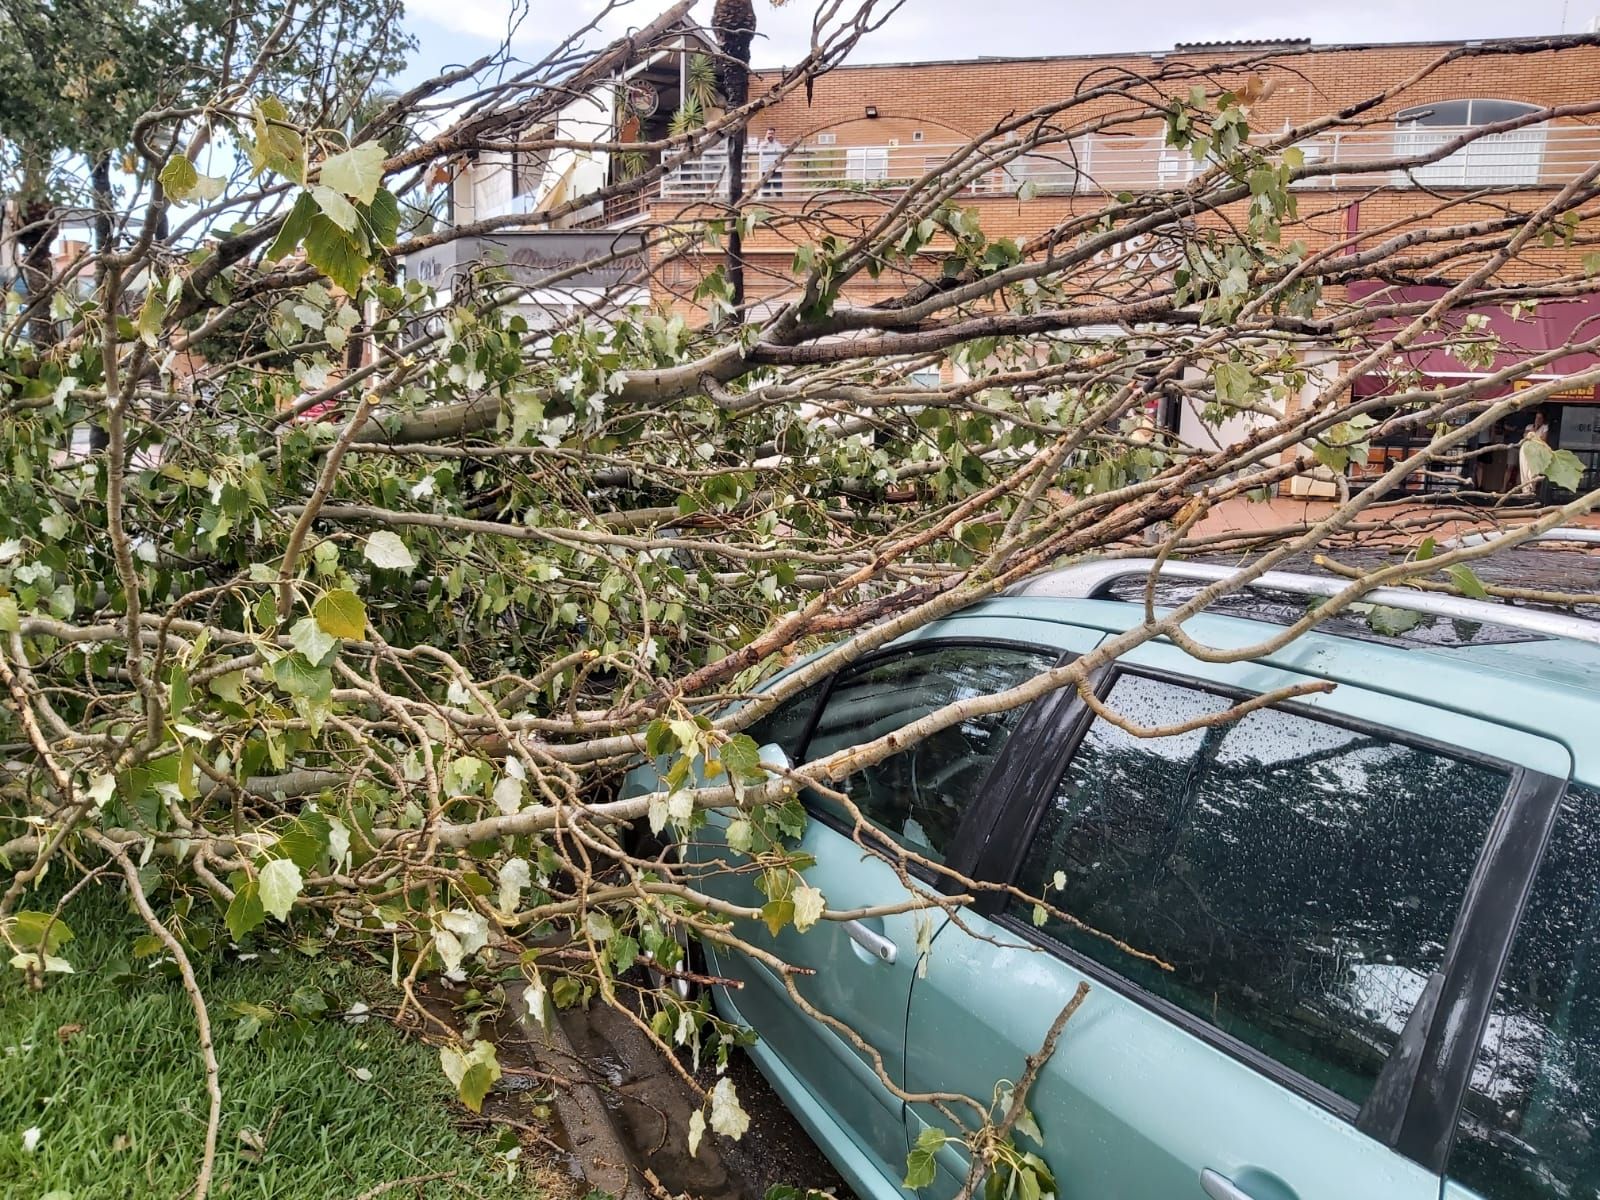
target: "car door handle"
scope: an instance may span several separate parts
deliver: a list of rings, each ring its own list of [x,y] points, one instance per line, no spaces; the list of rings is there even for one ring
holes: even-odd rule
[[[897,946],[893,941],[869,927],[859,920],[852,920],[844,923],[843,927],[851,940],[874,957],[887,964],[893,964],[897,957]]]
[[[1254,1196],[1229,1178],[1209,1168],[1203,1168],[1200,1173],[1200,1182],[1203,1190],[1211,1200],[1258,1200]],[[1285,1187],[1284,1194],[1290,1194]]]

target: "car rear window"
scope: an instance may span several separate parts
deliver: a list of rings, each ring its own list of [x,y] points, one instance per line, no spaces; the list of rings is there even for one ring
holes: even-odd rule
[[[1562,1200],[1600,1195],[1600,788],[1574,787],[1566,795],[1496,995],[1475,1065],[1448,1173],[1490,1200]]]
[[[1352,729],[1294,711],[1265,708],[1234,721],[1155,738],[1140,737],[1103,718],[1092,723],[1043,811],[1017,881],[1021,888],[1098,931],[1093,934],[1018,900],[1011,913],[1121,977],[1155,997],[1359,1107],[1442,957],[1479,849],[1509,785],[1507,770],[1399,741],[1383,731]],[[1125,673],[1114,682],[1107,704],[1126,721],[1149,728],[1204,721],[1227,711],[1235,699],[1170,681]]]
[[[1315,626],[1322,633],[1405,647],[1465,647],[1552,640],[1545,635],[1505,625],[1429,615],[1406,609],[1355,604]],[[1278,625],[1293,625],[1323,598],[1254,587],[1224,596],[1207,606],[1207,613],[1261,621]],[[1209,583],[1164,579],[1157,582],[1154,601],[1159,608],[1174,608],[1189,601]],[[1100,597],[1145,605],[1145,578],[1123,578],[1109,585]]]

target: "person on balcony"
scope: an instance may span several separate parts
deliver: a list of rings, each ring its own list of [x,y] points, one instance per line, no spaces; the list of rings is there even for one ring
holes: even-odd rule
[[[764,196],[782,196],[782,163],[786,148],[777,138],[775,129],[768,127],[758,147],[758,165],[762,181],[759,195]]]

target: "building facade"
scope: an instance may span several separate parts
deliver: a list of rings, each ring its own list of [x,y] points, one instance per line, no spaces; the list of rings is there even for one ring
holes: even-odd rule
[[[1297,41],[1181,45],[1155,53],[842,66],[764,109],[752,123],[744,173],[750,200],[774,214],[745,241],[747,296],[758,315],[796,294],[795,249],[830,233],[863,229],[909,187],[965,147],[985,146],[951,198],[975,211],[986,236],[1024,246],[1121,194],[1180,188],[1205,167],[1187,149],[1168,144],[1165,108],[1189,88],[1249,90],[1252,133],[1268,139],[1376,96],[1380,100],[1296,142],[1317,175],[1298,184],[1295,234],[1312,254],[1334,247],[1347,253],[1444,211],[1454,223],[1503,216],[1510,196],[1524,209],[1581,177],[1600,157],[1600,48],[1591,37],[1531,39],[1482,55],[1469,42],[1319,46]],[[1516,359],[1600,333],[1600,304],[1588,295],[1509,315],[1492,305],[1452,315],[1455,323],[1396,365],[1441,385],[1494,371]],[[608,92],[612,138],[649,144],[695,101],[692,83],[705,41],[688,32],[678,45],[637,64]],[[598,203],[581,215],[590,228],[689,225],[726,210],[727,156],[719,150],[677,164],[626,209]],[[1576,385],[1493,436],[1514,443],[1532,421],[1543,421],[1553,447],[1573,450],[1586,464],[1585,486],[1600,485],[1600,393]],[[654,258],[648,286],[653,303],[695,313],[694,289],[713,259],[673,253]],[[1516,485],[1514,464],[1487,453],[1453,476],[1428,477],[1420,487],[1495,491]],[[1566,277],[1592,248],[1580,239],[1520,257],[1507,271],[1519,281]],[[1183,248],[1170,237],[1134,239],[1116,248],[1117,268],[1147,274],[1178,262]],[[1467,320],[1495,335],[1501,352],[1468,368],[1439,348]],[[1075,98],[1061,136],[1020,155],[1013,149],[1030,131],[1015,118]],[[1225,440],[1238,429],[1215,430],[1181,405],[1151,415],[1192,445]],[[901,293],[915,273],[888,271],[851,282],[847,299],[865,304]],[[588,166],[594,191],[661,160],[622,152]],[[476,216],[501,199],[486,167],[455,181]],[[1594,355],[1572,355],[1542,364],[1517,386],[1559,378],[1595,366]],[[1427,154],[1467,135],[1476,140],[1432,163],[1373,174],[1374,161]],[[1339,300],[1414,301],[1438,293],[1376,282]],[[1407,446],[1376,445],[1367,459],[1348,468],[1355,484],[1380,473]],[[1376,372],[1358,382],[1357,395],[1377,395],[1392,382]],[[775,72],[752,81],[752,97],[778,81]],[[1301,479],[1294,487],[1315,493],[1331,486]],[[1472,131],[1503,123],[1512,127],[1483,137]]]

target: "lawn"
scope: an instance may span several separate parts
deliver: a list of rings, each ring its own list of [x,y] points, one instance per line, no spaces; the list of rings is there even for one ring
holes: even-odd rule
[[[378,1003],[388,982],[373,970],[283,947],[256,946],[259,957],[239,962],[192,954],[212,1014],[221,1072],[224,1106],[213,1195],[238,1200],[330,1200],[356,1197],[393,1180],[449,1172],[451,1177],[379,1191],[384,1197],[523,1199],[540,1194],[516,1160],[499,1153],[515,1141],[466,1132],[434,1049],[406,1038],[378,1016],[352,1022],[343,1015],[356,1003]],[[135,957],[144,927],[109,884],[75,896],[63,916],[76,936],[60,949],[77,973],[49,975],[44,991],[28,991],[21,971],[0,966],[0,1197],[9,1200],[181,1197],[193,1184],[203,1139],[206,1102],[193,1016],[181,986],[154,955]]]

